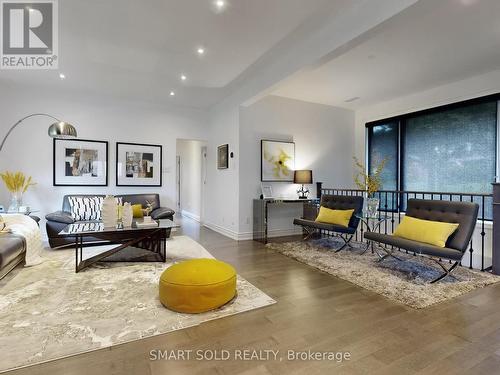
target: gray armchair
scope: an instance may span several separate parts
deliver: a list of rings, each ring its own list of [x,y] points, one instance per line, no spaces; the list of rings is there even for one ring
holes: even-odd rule
[[[399,259],[393,255],[394,247],[410,251],[420,255],[428,255],[443,269],[444,273],[430,283],[434,283],[449,275],[459,264],[466,251],[475,228],[478,215],[479,205],[475,203],[467,202],[433,200],[409,199],[406,215],[420,219],[452,223],[458,223],[459,227],[449,238],[444,248],[401,238],[392,235],[372,232],[365,232],[364,237],[369,240],[391,246],[381,248],[386,253],[379,261],[383,260],[390,256]],[[450,268],[446,268],[442,263],[432,258],[433,257],[448,259],[454,262]]]
[[[293,223],[303,227],[307,234],[304,239],[308,239],[313,234],[319,231],[327,231],[337,233],[344,243],[336,252],[340,251],[347,246],[350,246],[350,242],[357,230],[360,220],[356,215],[361,214],[363,207],[363,196],[322,195],[320,205],[331,209],[344,210],[354,209],[354,212],[347,227],[319,222],[312,220],[301,218],[296,218]]]

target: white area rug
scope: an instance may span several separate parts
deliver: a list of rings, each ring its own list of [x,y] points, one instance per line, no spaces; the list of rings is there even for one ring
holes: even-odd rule
[[[45,250],[43,255],[47,260],[39,266],[23,269],[0,290],[0,346],[2,353],[0,364],[0,372],[10,369],[102,348],[193,326],[208,321],[273,304],[274,300],[238,275],[237,287],[238,297],[218,310],[200,314],[183,314],[170,311],[161,305],[158,296],[158,281],[163,270],[178,261],[193,258],[213,258],[207,250],[187,236],[176,236],[169,240],[167,246],[167,263],[109,263],[92,267],[76,274],[74,270],[74,250]]]
[[[465,267],[459,267],[449,276],[434,284],[428,284],[443,272],[430,260],[424,257],[418,257],[400,252],[395,253],[402,261],[390,258],[378,263],[378,257],[369,251],[361,256],[359,246],[365,246],[355,242],[356,249],[351,250],[345,249],[336,254],[334,250],[341,247],[343,242],[334,237],[314,240],[282,243],[271,243],[266,246],[289,257],[350,282],[366,289],[382,295],[393,301],[418,309],[428,307],[434,304],[446,301],[474,290],[500,281],[500,277],[484,272],[470,270]]]

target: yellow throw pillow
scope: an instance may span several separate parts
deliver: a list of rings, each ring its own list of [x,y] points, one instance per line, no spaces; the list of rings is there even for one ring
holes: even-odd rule
[[[317,217],[315,222],[320,222],[329,224],[333,224],[345,227],[348,227],[349,222],[354,212],[354,209],[346,210],[337,210],[331,209],[321,206]]]
[[[425,243],[440,247],[445,247],[448,239],[458,228],[459,224],[424,220],[409,216],[405,216],[395,230],[393,234],[394,236],[411,240]]]
[[[144,216],[142,206],[141,204],[134,204],[133,206],[132,204],[133,217],[136,218],[143,218]]]

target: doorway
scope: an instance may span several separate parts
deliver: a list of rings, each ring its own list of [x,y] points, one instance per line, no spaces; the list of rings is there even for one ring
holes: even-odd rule
[[[178,139],[176,143],[176,182],[177,212],[183,216],[194,220],[203,224],[205,196],[205,191],[207,180],[207,141]]]

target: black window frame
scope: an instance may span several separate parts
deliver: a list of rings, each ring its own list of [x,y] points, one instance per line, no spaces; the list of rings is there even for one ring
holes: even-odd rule
[[[497,123],[495,135],[495,174],[499,174],[499,146],[500,110],[500,93],[489,95],[438,106],[430,108],[372,121],[365,123],[366,135],[365,145],[366,149],[366,164],[367,172],[371,173],[370,167],[371,163],[371,154],[370,150],[371,144],[371,136],[373,133],[373,127],[390,123],[396,123],[398,130],[397,163],[397,182],[396,180],[397,191],[400,191],[404,185],[402,180],[404,175],[403,171],[404,163],[404,145],[405,129],[408,119],[419,116],[433,114],[455,109],[463,108],[472,105],[490,102],[497,102]],[[398,208],[394,210],[386,209],[381,209],[381,211],[392,212],[404,211],[404,203],[403,199],[397,193],[396,196],[399,201],[393,206]],[[478,193],[476,192],[462,192],[464,195]],[[437,193],[462,193],[460,192],[434,192]]]
[[[389,119],[387,120],[382,120],[378,121],[378,123],[371,126],[366,126],[366,148],[367,152],[366,159],[366,168],[368,173],[371,173],[371,154],[369,151],[372,146],[372,142],[371,137],[373,133],[373,127],[378,125],[382,125],[395,124],[397,129],[396,152],[397,157],[396,160],[396,169],[395,173],[396,177],[396,191],[401,191],[401,172],[402,168],[400,155],[401,145],[401,122]],[[398,193],[395,197],[396,203],[393,202],[392,205],[393,209],[388,209],[386,205],[383,206],[386,207],[382,209],[382,201],[380,210],[386,212],[398,212],[401,208],[401,202],[402,200]]]

